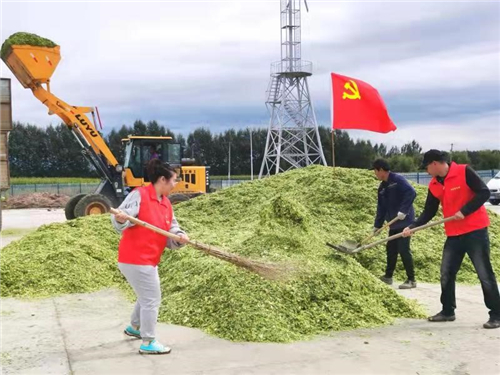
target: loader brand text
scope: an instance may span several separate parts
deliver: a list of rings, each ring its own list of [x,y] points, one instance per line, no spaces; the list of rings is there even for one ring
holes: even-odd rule
[[[76,116],[75,116],[81,124],[82,124],[92,137],[97,137],[98,135],[95,130],[92,129],[91,125],[86,122],[84,118],[82,118],[80,114],[76,114]]]

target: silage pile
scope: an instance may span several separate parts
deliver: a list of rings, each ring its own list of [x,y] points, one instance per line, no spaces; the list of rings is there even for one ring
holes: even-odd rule
[[[42,47],[54,47],[58,45],[50,40],[46,38],[41,37],[35,34],[23,32],[18,32],[13,34],[3,42],[0,52],[0,56],[2,59],[7,57],[9,53],[11,46],[16,45],[28,45]]]
[[[261,341],[284,342],[298,340],[334,330],[373,326],[390,323],[395,317],[423,317],[423,312],[414,302],[406,300],[376,278],[384,272],[385,252],[383,246],[368,251],[355,257],[339,254],[324,245],[326,241],[337,243],[349,238],[359,238],[371,229],[376,206],[377,182],[369,171],[314,166],[265,179],[246,183],[178,205],[176,215],[181,224],[193,238],[254,259],[293,264],[300,270],[292,279],[284,282],[272,282],[189,248],[166,252],[159,269],[162,282],[163,299],[160,314],[160,321],[198,328],[223,338],[239,341]],[[109,286],[125,286],[115,266],[118,236],[114,234],[107,216],[79,219],[66,223],[47,226],[2,250],[2,296],[45,296],[63,293],[86,292]],[[418,281],[437,281],[439,277],[439,263],[444,235],[441,227],[416,236],[412,241]],[[494,268],[500,270],[499,217],[492,215],[491,239]],[[477,279],[468,261],[464,265],[459,280],[474,283]],[[418,187],[417,212],[421,211],[426,191],[426,187]],[[404,278],[399,270],[399,279]]]

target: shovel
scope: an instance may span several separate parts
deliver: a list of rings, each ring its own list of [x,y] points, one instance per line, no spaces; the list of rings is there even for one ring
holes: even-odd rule
[[[336,249],[347,254],[355,254],[368,249],[376,246],[383,243],[399,238],[403,236],[402,232],[391,236],[366,245],[364,245],[352,250],[347,250],[343,248],[336,247]],[[412,233],[445,223],[449,221],[455,220],[454,216],[433,222],[411,229],[411,233]]]
[[[383,230],[393,224],[399,220],[397,216],[377,230],[361,241],[359,242],[351,240],[346,240],[338,245],[332,244],[327,242],[326,245],[344,253],[348,253],[356,249],[360,246],[365,243],[373,237],[379,234]]]

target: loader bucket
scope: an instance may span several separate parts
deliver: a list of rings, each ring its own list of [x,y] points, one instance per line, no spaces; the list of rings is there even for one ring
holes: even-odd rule
[[[6,56],[2,58],[12,72],[26,89],[37,83],[45,83],[49,81],[57,66],[61,58],[59,46],[51,47],[44,47],[25,45],[12,45],[10,52]]]

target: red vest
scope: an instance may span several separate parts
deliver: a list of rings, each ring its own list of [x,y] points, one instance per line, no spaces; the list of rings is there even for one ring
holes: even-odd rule
[[[476,195],[469,187],[466,182],[466,165],[452,162],[450,166],[449,171],[444,181],[444,185],[440,183],[434,178],[430,181],[429,188],[431,194],[440,200],[445,218],[455,215],[458,211]],[[490,223],[488,215],[485,207],[481,206],[479,209],[467,216],[462,220],[453,220],[445,223],[446,236],[457,236],[488,227]]]
[[[139,265],[151,265],[156,266],[160,261],[161,256],[167,244],[167,237],[156,233],[139,225],[135,225],[124,230],[120,241],[118,255],[118,262]],[[153,184],[147,186],[138,188],[141,195],[141,201],[139,210],[138,219],[142,220],[162,229],[167,231],[170,229],[173,216],[173,209],[167,197],[163,197],[161,202],[159,202]]]

